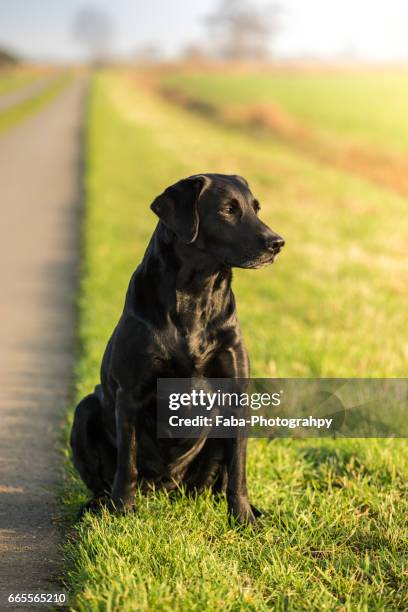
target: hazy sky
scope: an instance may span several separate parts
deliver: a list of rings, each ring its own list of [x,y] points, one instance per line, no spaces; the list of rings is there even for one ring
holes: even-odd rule
[[[174,56],[188,43],[206,39],[202,18],[212,12],[219,0],[103,0],[4,0],[0,0],[0,46],[10,47],[30,58],[41,60],[76,60],[81,58],[82,51],[72,34],[72,24],[77,11],[84,6],[99,7],[111,15],[115,26],[115,35],[112,41],[112,46],[117,54],[129,55],[139,47],[153,43],[158,44],[168,56]],[[281,18],[281,31],[275,43],[275,52],[281,57],[311,56],[331,58],[348,53],[363,59],[388,60],[408,60],[408,0],[279,0],[284,12]],[[258,0],[259,4],[268,4],[263,0]]]

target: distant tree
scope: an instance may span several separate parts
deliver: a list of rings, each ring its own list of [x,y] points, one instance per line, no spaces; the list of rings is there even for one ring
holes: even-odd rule
[[[85,49],[90,60],[96,62],[104,61],[109,57],[111,41],[114,31],[114,26],[110,15],[98,8],[90,7],[86,7],[79,11],[74,20],[73,32],[76,39]]]
[[[3,49],[0,48],[0,66],[4,67],[4,66],[16,64],[20,62],[20,58],[15,54],[9,50]]]
[[[261,7],[250,0],[221,0],[216,12],[206,18],[212,52],[217,56],[226,60],[266,60],[270,54],[271,42],[278,28],[278,17],[281,9],[276,3],[265,7]]]
[[[184,60],[192,62],[199,62],[208,59],[208,54],[204,48],[200,45],[196,43],[187,44],[182,50],[181,56]]]

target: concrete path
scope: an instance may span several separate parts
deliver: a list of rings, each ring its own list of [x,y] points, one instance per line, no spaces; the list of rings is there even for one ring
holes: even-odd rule
[[[39,78],[33,82],[20,87],[19,88],[8,93],[0,96],[0,111],[8,110],[8,109],[21,103],[37,95],[47,88],[50,84],[58,78],[59,75],[53,74]]]
[[[74,323],[74,303],[79,246],[79,220],[81,193],[81,159],[86,79],[80,78],[66,88],[57,98],[35,115],[0,136],[0,195],[1,209],[0,232],[0,610],[4,609],[8,594],[12,592],[50,592],[58,590],[58,532],[52,521],[55,511],[53,489],[59,476],[55,447],[58,431],[69,396],[71,378]]]

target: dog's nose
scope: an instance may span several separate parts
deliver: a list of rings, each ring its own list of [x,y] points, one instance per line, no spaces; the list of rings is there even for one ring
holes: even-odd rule
[[[266,240],[266,246],[268,250],[273,251],[279,251],[284,247],[285,243],[284,239],[278,235],[272,235],[274,236],[269,236]]]

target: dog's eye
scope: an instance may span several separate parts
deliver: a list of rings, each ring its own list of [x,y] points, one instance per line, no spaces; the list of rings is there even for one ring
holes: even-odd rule
[[[225,206],[224,211],[225,213],[229,215],[232,215],[236,213],[239,207],[238,203],[236,200],[232,200]]]

